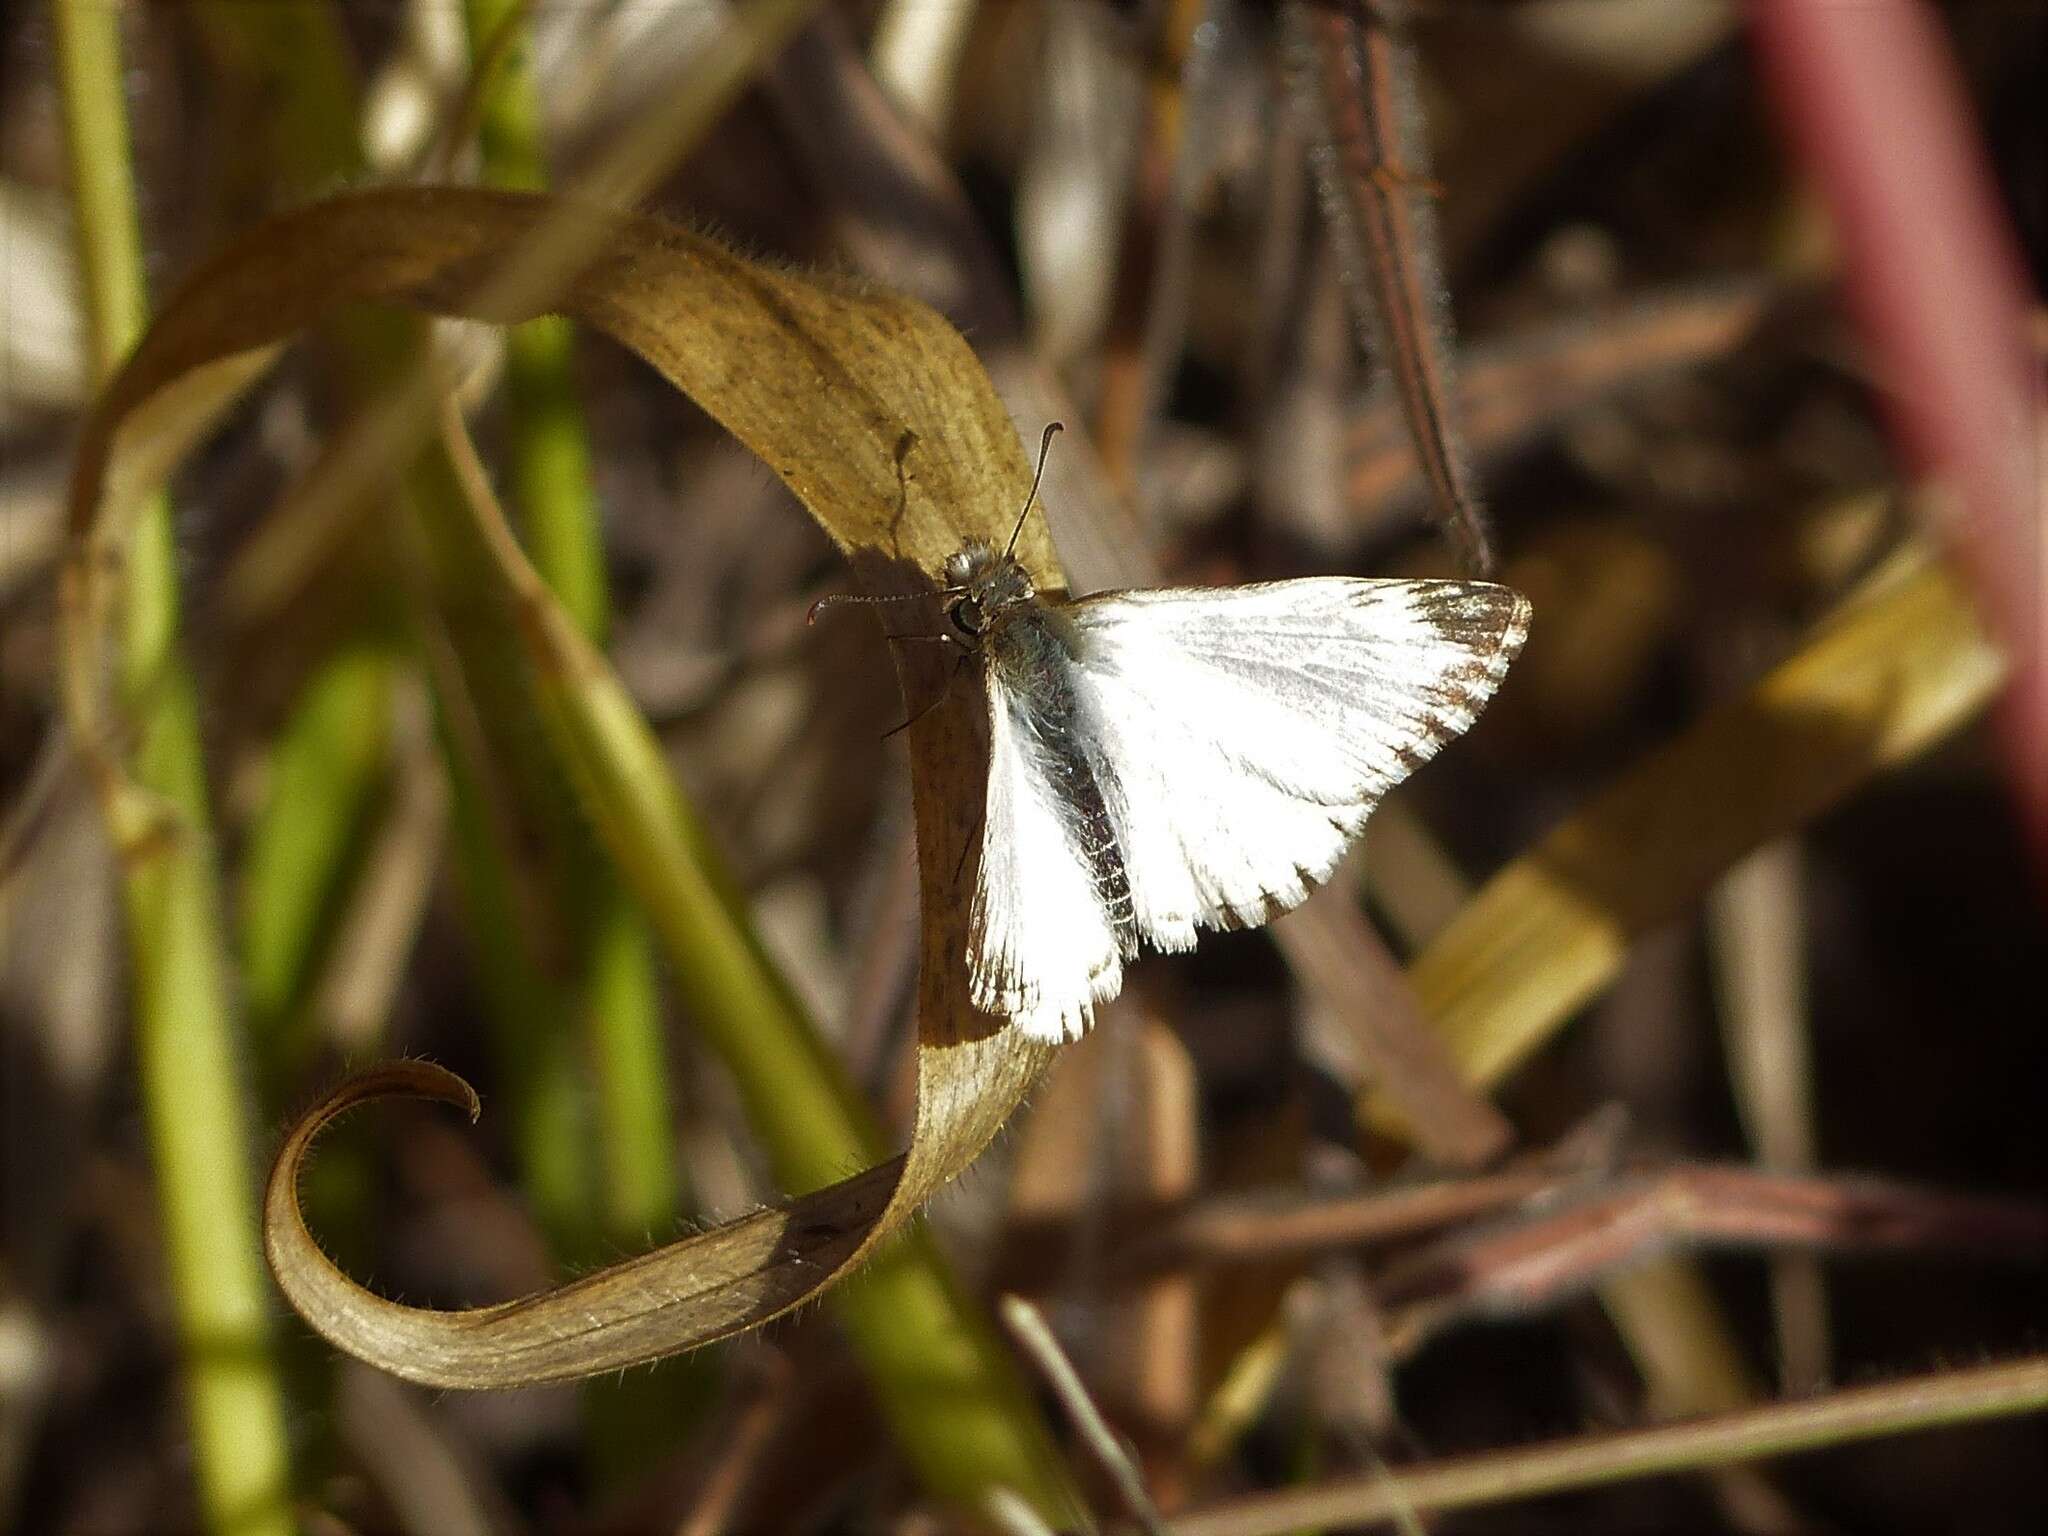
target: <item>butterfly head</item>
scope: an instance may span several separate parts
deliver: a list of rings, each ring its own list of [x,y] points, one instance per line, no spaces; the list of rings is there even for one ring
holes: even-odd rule
[[[1033,601],[1036,592],[1027,573],[1015,559],[978,540],[972,540],[948,560],[945,572],[950,596],[945,610],[946,622],[956,638],[972,649],[1011,612]]]

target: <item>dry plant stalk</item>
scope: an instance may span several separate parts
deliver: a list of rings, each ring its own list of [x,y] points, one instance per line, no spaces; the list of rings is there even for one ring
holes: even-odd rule
[[[65,604],[67,688],[80,741],[101,774],[114,777],[100,661],[118,565],[101,523],[108,458],[127,415],[191,369],[290,337],[342,303],[376,301],[510,325],[544,311],[537,301],[495,308],[481,302],[499,262],[547,223],[579,219],[593,257],[545,307],[605,332],[641,355],[766,462],[847,552],[875,591],[918,592],[969,535],[1002,541],[1031,477],[1010,421],[965,342],[943,320],[916,302],[769,270],[675,226],[533,195],[411,187],[338,197],[266,222],[232,245],[182,285],[85,424],[72,486]],[[297,1123],[281,1150],[266,1195],[266,1242],[275,1274],[294,1306],[332,1343],[401,1376],[435,1386],[479,1388],[571,1378],[659,1358],[759,1324],[818,1294],[853,1267],[983,1148],[1051,1055],[969,1005],[964,964],[966,907],[954,884],[986,766],[974,701],[957,689],[909,732],[922,899],[918,1112],[908,1153],[840,1182],[533,1297],[453,1313],[401,1306],[359,1287],[319,1252],[297,1208],[297,1176],[319,1131],[350,1106],[399,1093],[478,1109],[474,1093],[454,1075],[417,1061],[389,1065],[348,1081]],[[538,653],[563,665],[562,688],[592,687],[598,714],[632,709],[604,663],[544,595],[517,548],[494,548]],[[913,704],[943,693],[943,662],[902,646],[898,661]],[[1060,586],[1042,524],[1031,524],[1017,552],[1044,588]]]
[[[1438,517],[1471,574],[1488,577],[1495,566],[1491,540],[1459,419],[1460,397],[1453,379],[1449,310],[1427,156],[1412,48],[1400,34],[1389,0],[1294,0],[1283,11],[1291,68],[1313,111],[1314,146],[1311,161],[1341,265],[1340,273],[1360,337],[1389,374]]]
[[[1375,1528],[1397,1522],[1405,1512],[1432,1514],[1499,1504],[1631,1478],[1689,1471],[1833,1446],[1869,1437],[1957,1424],[2048,1407],[2048,1357],[2034,1356],[1854,1388],[1809,1401],[1788,1401],[1679,1423],[1596,1434],[1510,1451],[1456,1457],[1384,1474],[1329,1479],[1311,1487],[1256,1493],[1175,1520],[1173,1536],[1275,1536],[1305,1528]]]

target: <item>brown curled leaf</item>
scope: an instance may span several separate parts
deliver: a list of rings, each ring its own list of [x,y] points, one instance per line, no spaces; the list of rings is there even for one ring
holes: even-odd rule
[[[391,188],[338,197],[267,221],[222,252],[181,286],[86,422],[72,488],[67,585],[67,688],[87,755],[102,725],[97,655],[110,597],[99,507],[108,449],[125,416],[172,380],[210,361],[293,336],[342,303],[374,301],[507,324],[545,312],[563,313],[630,346],[765,461],[846,551],[872,590],[920,591],[967,536],[1006,540],[1031,476],[1011,423],[965,341],[931,310],[901,297],[765,268],[669,223],[533,195],[448,188]],[[804,1131],[771,1074],[758,1076],[746,1099],[786,1185],[841,1181],[539,1295],[457,1313],[402,1306],[359,1287],[320,1253],[297,1209],[297,1176],[320,1128],[353,1104],[397,1092],[476,1107],[466,1084],[435,1067],[397,1063],[350,1080],[293,1127],[266,1191],[266,1246],[280,1285],[307,1321],[336,1345],[399,1375],[438,1386],[489,1387],[574,1377],[668,1355],[764,1322],[833,1284],[981,1151],[1046,1064],[1051,1052],[970,1008],[965,979],[965,904],[954,891],[963,846],[975,835],[986,748],[972,690],[955,689],[909,733],[921,879],[920,1094],[909,1151],[843,1179],[859,1156],[880,1156],[863,1112],[815,1034],[803,1035],[786,1065],[843,1124],[852,1159]],[[492,552],[519,606],[531,661],[574,714],[566,729],[625,749],[627,771],[648,766],[644,728],[602,656],[580,643],[507,539]],[[741,923],[724,929],[678,980],[695,1002],[746,990],[772,1004],[784,989]],[[544,302],[493,280],[507,254],[567,226],[588,261]],[[666,782],[649,796],[644,774],[630,783],[644,820],[688,850],[696,831]],[[901,646],[897,661],[913,708],[940,693],[947,669],[922,646]],[[1045,587],[1060,586],[1041,522],[1032,520],[1017,552]],[[713,874],[694,885],[707,920],[737,903]]]
[[[375,1099],[403,1096],[449,1104],[478,1119],[482,1104],[469,1084],[453,1073],[423,1061],[398,1061],[352,1075],[294,1125],[280,1151],[265,1196],[265,1244],[274,1272],[299,1313],[338,1347],[408,1379],[431,1385],[472,1389],[508,1388],[621,1368],[673,1353],[690,1334],[728,1335],[797,1304],[849,1261],[884,1209],[903,1165],[898,1157],[839,1184],[579,1278],[554,1290],[497,1304],[456,1311],[438,1311],[395,1303],[358,1286],[320,1252],[297,1203],[297,1176],[321,1131],[347,1110]]]

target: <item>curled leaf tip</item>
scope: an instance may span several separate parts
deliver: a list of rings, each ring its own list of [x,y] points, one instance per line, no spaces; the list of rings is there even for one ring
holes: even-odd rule
[[[271,1251],[273,1270],[277,1269],[277,1235],[303,1235],[306,1243],[312,1242],[296,1203],[299,1177],[313,1144],[328,1125],[351,1109],[374,1099],[400,1097],[424,1099],[462,1109],[473,1126],[481,1118],[482,1100],[474,1088],[458,1074],[425,1060],[406,1059],[380,1064],[347,1077],[298,1118],[286,1136],[273,1163],[265,1194],[267,1248]]]
[[[407,1058],[379,1064],[352,1074],[336,1087],[304,1118],[320,1117],[322,1124],[352,1107],[376,1098],[411,1097],[442,1103],[462,1110],[473,1125],[481,1119],[482,1101],[474,1087],[459,1074],[422,1058]]]

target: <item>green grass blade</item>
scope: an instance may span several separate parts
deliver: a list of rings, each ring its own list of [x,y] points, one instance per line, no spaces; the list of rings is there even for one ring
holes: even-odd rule
[[[251,824],[239,884],[237,940],[245,997],[268,1103],[289,1101],[315,1044],[303,1010],[360,867],[359,852],[389,777],[389,709],[399,663],[386,636],[364,633],[315,661],[272,746],[269,789]],[[229,112],[262,113],[260,148],[236,164],[261,182],[259,197],[296,196],[361,169],[355,63],[328,0],[275,0],[257,7],[232,0],[203,0],[192,14],[219,71]],[[342,351],[351,364],[365,356],[368,339],[344,334]]]
[[[579,1000],[597,1083],[596,1106],[603,1158],[602,1214],[608,1238],[629,1244],[672,1224],[677,1212],[673,1119],[650,934],[602,854],[578,848],[574,910],[590,914],[577,959]],[[569,322],[550,316],[513,327],[506,334],[507,453],[514,508],[536,569],[586,638],[602,647],[609,621],[602,538],[587,430],[572,373],[574,338]],[[521,0],[466,0],[473,69],[479,78],[479,136],[486,182],[535,190],[547,183],[538,94],[531,67],[529,15]]]
[[[309,993],[333,933],[337,905],[357,874],[365,838],[388,783],[394,659],[382,642],[364,640],[342,646],[312,676],[273,747],[265,802],[251,829],[240,872],[238,933],[244,1000],[269,1102],[278,1102],[303,1072],[317,1045],[306,1010]]]
[[[128,551],[118,697],[137,734],[131,772],[170,818],[164,837],[120,847],[142,1097],[155,1167],[170,1288],[184,1355],[188,1417],[202,1520],[219,1536],[267,1536],[292,1530],[282,1388],[273,1361],[250,1168],[249,1120],[221,957],[223,949],[195,688],[175,646],[178,605],[168,500],[158,496],[143,511]],[[118,9],[96,0],[53,0],[59,83],[96,368],[101,378],[110,375],[142,331],[146,306],[125,111]]]
[[[502,606],[475,585],[481,576],[441,454],[432,449],[406,475],[408,499],[429,579],[415,606],[450,795],[453,863],[465,926],[492,1036],[492,1054],[509,1091],[516,1165],[531,1209],[558,1257],[580,1265],[597,1259],[604,1246],[593,1214],[598,1193],[588,1101],[579,1054],[569,912],[563,881],[563,847],[578,831],[562,811],[566,792],[546,757],[531,699],[514,670],[502,664],[518,642]]]

